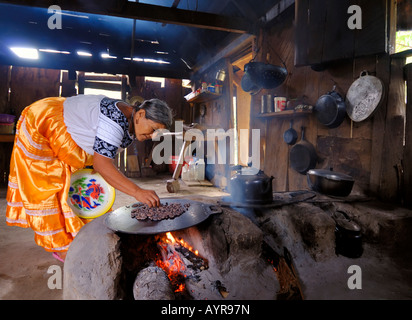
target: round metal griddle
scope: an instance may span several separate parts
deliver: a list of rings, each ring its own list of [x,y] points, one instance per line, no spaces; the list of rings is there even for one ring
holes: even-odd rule
[[[348,91],[346,97],[347,113],[351,120],[358,122],[365,120],[373,115],[375,111],[382,103],[385,92],[385,88],[382,81],[378,78],[370,75],[365,71],[363,71],[358,79],[353,82]]]
[[[196,201],[183,199],[164,199],[160,201],[162,204],[169,203],[182,203],[180,204],[190,203],[188,210],[181,215],[172,219],[166,219],[158,221],[153,221],[149,219],[143,220],[138,220],[131,217],[131,213],[135,208],[130,205],[124,206],[108,213],[107,214],[104,221],[105,225],[110,229],[116,232],[120,232],[130,234],[140,234],[144,235],[155,234],[179,230],[194,226],[206,220],[210,215],[223,212],[221,208],[217,206]]]

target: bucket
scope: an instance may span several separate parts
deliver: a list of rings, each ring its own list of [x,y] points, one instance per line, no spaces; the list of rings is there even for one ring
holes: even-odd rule
[[[173,174],[175,169],[177,165],[179,160],[179,156],[170,156],[169,161],[168,168],[170,173]],[[190,158],[189,157],[185,157],[184,162],[183,160],[183,165],[188,164],[188,163],[190,160]],[[181,172],[179,176],[180,178],[181,174]]]

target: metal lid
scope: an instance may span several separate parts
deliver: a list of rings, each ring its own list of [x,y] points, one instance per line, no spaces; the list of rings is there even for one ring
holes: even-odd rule
[[[307,174],[312,175],[324,177],[327,179],[338,181],[354,181],[353,177],[350,176],[346,174],[332,171],[333,170],[321,169],[312,169],[308,171]]]

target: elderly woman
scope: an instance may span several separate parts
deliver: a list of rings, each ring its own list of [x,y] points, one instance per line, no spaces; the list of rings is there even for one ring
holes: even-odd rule
[[[58,259],[63,260],[71,242],[82,226],[87,222],[74,214],[67,203],[71,173],[87,166],[91,166],[114,188],[131,196],[150,207],[159,205],[159,198],[153,190],[142,189],[122,174],[115,166],[113,160],[118,152],[132,143],[133,139],[143,141],[151,138],[156,129],[170,128],[172,121],[172,112],[165,102],[157,99],[146,100],[140,106],[132,106],[122,101],[98,95],[80,95],[68,98],[48,98],[37,101],[24,109],[16,126],[16,135],[11,158],[7,197],[6,221],[8,225],[34,229],[35,242]]]

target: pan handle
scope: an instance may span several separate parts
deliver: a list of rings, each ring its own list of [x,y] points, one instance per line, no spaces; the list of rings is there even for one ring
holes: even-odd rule
[[[223,211],[221,207],[220,206],[212,205],[207,205],[206,208],[207,214],[209,215],[222,213]]]

